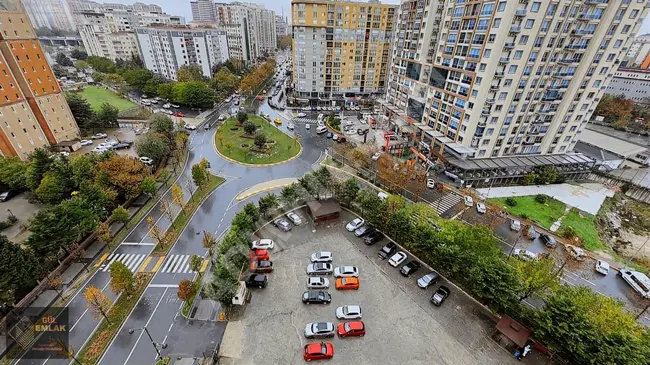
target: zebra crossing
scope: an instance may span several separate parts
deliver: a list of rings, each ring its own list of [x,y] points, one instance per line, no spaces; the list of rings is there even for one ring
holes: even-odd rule
[[[193,255],[169,255],[163,263],[161,267],[160,272],[165,273],[196,273],[190,269],[190,257]]]
[[[462,201],[462,199],[458,194],[449,193],[434,201],[431,205],[435,208],[439,215],[441,215]]]
[[[317,120],[313,119],[305,118],[293,118],[292,122],[297,123],[313,124],[317,124]]]
[[[150,255],[144,254],[126,254],[112,253],[103,262],[99,268],[100,271],[105,272],[109,271],[110,267],[113,262],[120,262],[127,266],[130,271],[135,273],[140,267],[142,265],[147,267],[151,259],[145,260]],[[162,262],[155,265],[151,271],[157,271],[158,269],[163,273],[196,273],[190,269],[190,257],[193,255],[170,255],[166,257],[161,257]],[[142,272],[147,268],[143,268]]]
[[[111,253],[102,264],[99,269],[99,270],[103,272],[107,272],[113,262],[120,262],[127,266],[130,271],[135,272],[138,270],[139,266],[145,259],[149,255],[145,254],[127,254]]]

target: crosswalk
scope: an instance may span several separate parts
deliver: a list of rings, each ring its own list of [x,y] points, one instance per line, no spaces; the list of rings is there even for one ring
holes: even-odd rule
[[[317,124],[317,120],[313,119],[305,118],[294,118],[291,122],[298,123],[313,124]]]
[[[114,253],[107,256],[106,258],[99,267],[100,271],[105,272],[109,271],[110,267],[113,262],[120,262],[127,266],[130,271],[137,272],[141,265],[144,266],[140,271],[144,271],[152,260],[152,258],[145,260],[150,255],[144,254],[124,254]],[[158,262],[150,269],[152,272],[159,271],[163,273],[196,273],[190,269],[190,259],[192,255],[170,255],[166,257],[160,257]]]
[[[190,270],[190,257],[193,255],[169,255],[163,263],[160,270],[163,273],[194,273],[194,271]]]
[[[148,255],[146,254],[127,254],[111,253],[106,259],[99,268],[100,271],[105,272],[109,271],[110,267],[113,262],[120,262],[127,266],[128,269],[133,272],[136,272],[140,265]]]
[[[436,200],[431,204],[437,211],[439,215],[441,215],[462,201],[462,199],[458,194],[449,193]]]

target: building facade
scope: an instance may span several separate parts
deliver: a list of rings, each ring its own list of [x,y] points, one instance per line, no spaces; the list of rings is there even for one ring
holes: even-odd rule
[[[300,101],[307,101],[314,103],[321,99],[344,101],[352,101],[385,93],[392,41],[398,6],[382,4],[375,1],[366,3],[337,1],[292,0],[293,59],[293,74],[294,96]]]
[[[289,26],[285,18],[279,15],[276,15],[276,35],[278,39],[285,37],[290,35],[290,33]]]
[[[644,62],[650,55],[650,35],[642,35],[633,39],[627,50],[626,55],[622,63],[621,62],[621,67],[639,68],[643,68],[642,66]]]
[[[420,158],[443,160],[461,169],[468,167],[465,160],[506,158],[510,161],[519,161],[528,167],[546,164],[555,165],[552,160],[537,157],[533,160],[525,156],[548,155],[568,156],[627,50],[626,46],[641,26],[640,22],[650,9],[647,1],[625,0],[586,0],[578,4],[568,0],[544,1],[492,1],[404,0],[400,11],[388,91],[384,105],[391,126],[412,140]]]
[[[57,143],[78,139],[80,134],[78,127],[37,39],[28,17],[20,3],[20,1],[3,1],[4,8],[0,11],[0,153],[5,156],[16,156],[25,160],[34,149],[56,145]]]
[[[64,31],[74,31],[76,28],[71,11],[66,0],[23,0],[23,5],[26,12],[29,17],[32,24],[35,29],[42,28],[54,29]]]
[[[171,80],[177,80],[177,70],[184,65],[199,65],[205,77],[211,77],[212,66],[225,62],[230,58],[226,32],[223,30],[180,27],[149,27],[136,29],[137,40],[140,48],[143,62],[146,68]]]
[[[638,103],[643,103],[650,104],[650,70],[623,68],[619,68],[614,74],[611,81],[605,89],[605,94],[618,95],[623,95],[628,99],[630,99]]]

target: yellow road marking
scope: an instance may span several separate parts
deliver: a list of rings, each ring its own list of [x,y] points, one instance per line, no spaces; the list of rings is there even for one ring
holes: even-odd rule
[[[101,265],[106,259],[109,255],[109,253],[104,253],[102,257],[99,260],[94,266],[96,268],[100,267]]]
[[[209,261],[207,258],[206,260],[204,260],[202,265],[200,269],[200,271],[201,273],[205,271],[207,268]]]
[[[152,272],[155,272],[159,269],[163,262],[166,256],[161,256],[158,260],[154,266],[152,270]]]
[[[138,272],[142,272],[145,271],[146,268],[153,258],[154,257],[148,256],[140,267],[138,271]]]

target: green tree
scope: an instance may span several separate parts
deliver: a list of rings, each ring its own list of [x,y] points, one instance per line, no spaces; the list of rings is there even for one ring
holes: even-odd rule
[[[47,204],[58,204],[63,198],[63,187],[57,177],[57,175],[51,172],[47,172],[43,177],[39,186],[35,192],[36,196],[42,201]]]
[[[253,203],[248,203],[243,207],[243,211],[251,218],[253,222],[257,222],[260,218],[260,212],[257,206]]]
[[[179,68],[177,72],[177,78],[178,82],[204,81],[204,77],[201,66],[192,64],[194,65],[184,65]]]
[[[44,174],[48,171],[50,166],[51,160],[48,153],[44,149],[40,148],[37,148],[32,152],[26,174],[26,183],[29,188],[34,191],[39,187]]]
[[[559,286],[559,274],[555,269],[555,263],[552,258],[548,257],[538,260],[526,261],[516,258],[511,258],[510,263],[515,269],[521,283],[521,291],[519,294],[519,300],[522,301],[534,294],[544,297],[550,292],[557,290]]]
[[[380,227],[384,225],[386,206],[384,201],[378,197],[377,193],[373,191],[363,189],[358,192],[356,199],[360,206],[361,207],[362,215],[368,222],[376,227]]]
[[[266,216],[270,211],[278,206],[279,206],[279,201],[276,195],[272,193],[269,193],[269,194],[259,199],[258,204],[259,210],[261,215]]]
[[[0,156],[0,183],[11,189],[24,189],[26,186],[26,180],[28,167],[28,163],[24,162],[17,157],[8,157]]]
[[[58,53],[56,57],[56,62],[60,65],[66,67],[70,67],[74,65],[71,59],[64,54],[62,53]]]
[[[146,156],[154,160],[155,163],[159,163],[160,161],[171,153],[171,146],[169,141],[163,134],[147,133],[138,140],[135,145],[135,149],[139,156]]]
[[[197,81],[191,81],[187,82],[180,82],[175,84],[175,91],[176,101],[181,104],[191,107],[212,107],[214,102],[214,91],[205,82]]]
[[[93,56],[89,56],[86,60],[95,70],[104,73],[109,74],[116,73],[117,69],[114,63],[110,59],[102,57]]]
[[[286,186],[285,187],[281,189],[280,195],[281,199],[285,204],[288,207],[292,207],[296,202],[298,198],[298,193],[295,184],[290,185]]]
[[[254,227],[254,222],[251,216],[249,216],[245,211],[241,211],[236,214],[231,223],[233,227],[237,227],[240,230],[247,230],[252,231]]]
[[[174,102],[179,102],[177,97],[176,94],[176,90],[175,83],[163,83],[157,86],[157,95],[162,98],[165,99],[170,100]]]
[[[125,208],[121,205],[118,205],[113,211],[111,215],[113,223],[114,222],[116,222],[125,224],[129,221],[130,217],[130,212]]]
[[[255,132],[257,128],[255,124],[252,122],[247,120],[247,121],[243,123],[243,128],[246,134],[251,135],[253,135]]]
[[[113,292],[117,294],[123,291],[127,294],[131,294],[134,288],[135,282],[135,278],[131,270],[122,262],[115,261],[109,266],[110,276],[110,287]]]
[[[86,60],[88,57],[87,53],[78,49],[74,49],[71,53],[71,57],[78,60]]]
[[[157,184],[156,180],[152,177],[148,176],[143,179],[140,186],[142,191],[142,193],[146,194],[152,197],[156,196],[157,192]]]
[[[338,190],[339,191],[338,196],[339,201],[345,206],[350,206],[351,204],[356,198],[360,188],[355,178],[349,178],[342,184]]]
[[[0,301],[5,307],[13,304],[16,300],[15,295],[18,292],[22,292],[26,289],[31,289],[36,283],[37,278],[41,276],[41,266],[31,250],[21,248],[21,246],[13,243],[8,240],[6,236],[0,234]]]
[[[106,128],[113,127],[117,127],[117,120],[119,112],[118,108],[110,104],[105,102],[101,106],[99,110],[95,115],[94,120],[97,125]]]
[[[201,163],[198,163],[193,165],[191,170],[192,178],[194,183],[197,187],[202,188],[206,185],[209,180],[208,172],[207,171],[203,166]]]
[[[95,178],[96,166],[95,155],[91,154],[77,154],[70,157],[70,164],[72,171],[72,180],[77,187],[81,185],[85,181],[91,181]]]
[[[84,130],[88,130],[92,129],[93,123],[94,113],[89,103],[78,93],[69,92],[65,94],[67,102],[71,112],[79,127]]]
[[[134,69],[132,70],[128,70],[123,73],[122,76],[127,84],[139,90],[143,90],[146,87],[148,82],[153,79],[153,73],[146,69]]]
[[[328,193],[331,193],[336,190],[336,183],[333,178],[328,168],[323,166],[317,170],[313,173],[319,185],[321,186],[322,190]]]
[[[239,125],[243,125],[248,119],[248,115],[247,113],[243,111],[239,111],[237,114],[237,120]]]
[[[79,60],[74,63],[76,69],[80,71],[87,70],[85,69],[89,68],[89,64],[85,61],[83,60]]]
[[[190,258],[190,266],[189,264],[190,270],[191,270],[195,272],[199,272],[203,262],[203,258],[201,256],[197,255],[192,255]]]
[[[267,137],[266,136],[263,132],[260,131],[255,134],[254,141],[255,146],[259,149],[262,149],[265,145],[267,141]]]
[[[112,189],[104,187],[91,181],[83,181],[79,188],[79,193],[78,197],[84,198],[90,206],[92,211],[103,219],[106,218],[107,214],[114,206],[114,204],[117,199],[117,192]]]
[[[303,177],[298,179],[299,184],[308,194],[317,199],[320,199],[321,190],[322,190],[320,185],[313,174],[309,173],[304,175]]]
[[[214,275],[206,285],[205,288],[205,292],[208,298],[218,301],[226,310],[232,307],[232,299],[238,290],[239,284],[237,278],[230,276],[221,277],[223,276]]]
[[[239,82],[239,78],[235,75],[226,67],[222,67],[219,71],[215,73],[211,83],[212,88],[215,90],[216,95],[218,99],[224,99],[233,93],[237,89]]]
[[[466,276],[466,283],[470,288],[472,293],[481,301],[497,312],[502,313],[505,309],[513,306],[517,299],[516,293],[520,291],[520,287],[515,270],[509,265],[503,261],[494,259],[489,257],[479,257],[475,264],[470,266]]]
[[[539,172],[536,183],[539,184],[549,184],[554,183],[560,178],[558,170],[555,167],[551,166],[544,166]]]
[[[150,119],[149,128],[150,126],[150,133],[154,133],[166,135],[171,140],[172,136],[174,132],[174,124],[172,120],[169,116],[162,114],[154,114]]]

